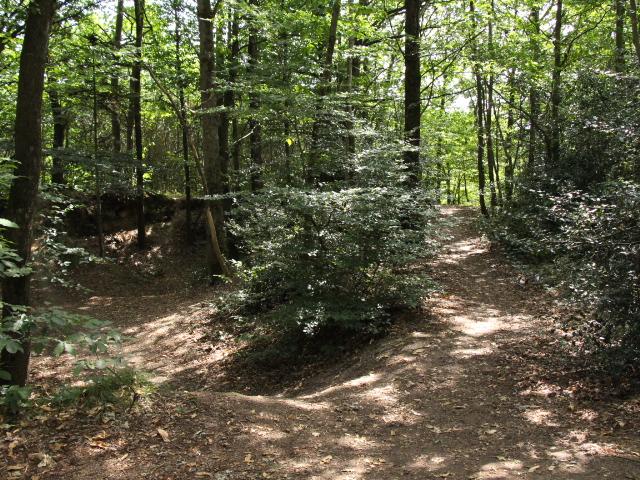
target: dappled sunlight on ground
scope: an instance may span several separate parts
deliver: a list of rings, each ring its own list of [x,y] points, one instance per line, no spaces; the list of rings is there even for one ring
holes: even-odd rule
[[[194,298],[137,296],[145,308],[127,310],[130,298],[92,296],[82,308],[95,311],[107,305],[116,317],[136,316],[136,322],[127,323],[126,333],[136,338],[122,350],[133,363],[151,372],[161,391],[128,422],[109,424],[110,448],[96,448],[83,437],[70,444],[64,455],[70,460],[47,478],[110,479],[168,478],[176,479],[209,478],[217,480],[256,479],[452,479],[611,479],[640,478],[635,452],[640,451],[637,432],[595,430],[593,422],[599,419],[598,406],[580,406],[558,386],[540,376],[534,355],[523,362],[521,352],[528,348],[539,352],[533,338],[549,324],[530,310],[537,294],[519,286],[516,275],[495,256],[471,226],[474,217],[467,210],[444,209],[442,214],[452,219],[453,237],[447,250],[429,267],[445,291],[427,300],[430,316],[415,319],[407,330],[362,350],[350,360],[305,379],[298,391],[259,395],[224,390],[216,377],[208,375],[230,352],[214,345],[194,347],[193,339],[208,313]],[[158,427],[169,433],[167,442],[157,435]],[[260,393],[260,384],[251,389]]]

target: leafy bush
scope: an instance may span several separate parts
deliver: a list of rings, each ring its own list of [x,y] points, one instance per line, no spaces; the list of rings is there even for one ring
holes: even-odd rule
[[[595,313],[594,320],[582,326],[582,331],[592,346],[605,350],[619,358],[635,362],[640,361],[640,186],[634,183],[618,181],[603,184],[589,192],[574,190],[565,190],[556,195],[545,194],[541,191],[529,193],[528,201],[502,214],[495,222],[492,233],[512,250],[530,260],[533,258],[551,263],[556,279],[560,279],[575,299]]]
[[[288,188],[272,189],[239,198],[230,227],[234,237],[241,239],[241,249],[246,255],[246,260],[237,264],[242,281],[241,289],[220,304],[228,311],[240,316],[256,314],[281,328],[313,335],[321,331],[359,330],[374,333],[385,327],[391,309],[416,306],[424,292],[426,279],[408,268],[417,258],[430,255],[434,249],[426,234],[434,213],[424,192],[392,186],[403,171],[396,158],[384,157],[388,163],[354,166],[360,173],[357,186],[311,190]]]
[[[73,267],[84,264],[105,262],[105,260],[93,255],[84,248],[70,246],[65,228],[65,216],[79,206],[56,185],[49,185],[40,192],[40,198],[44,204],[43,210],[40,214],[40,221],[38,225],[38,248],[34,251],[33,260],[38,266],[37,271],[38,277],[47,282],[68,288],[83,289],[81,285],[73,281],[70,274]]]
[[[23,350],[22,338],[26,336],[30,338],[32,351],[36,354],[46,352],[54,356],[60,356],[64,354],[77,355],[86,355],[77,364],[76,373],[78,374],[111,368],[120,364],[120,360],[109,357],[111,347],[120,343],[122,338],[119,332],[110,328],[108,322],[103,322],[88,316],[70,313],[59,309],[53,309],[37,313],[29,313],[23,308],[14,308],[13,315],[5,318],[0,322],[0,353],[4,350],[12,354]],[[0,406],[14,413],[27,404],[31,389],[27,387],[5,385],[0,387]],[[9,373],[2,369],[0,364],[0,380],[11,380]]]
[[[141,394],[151,392],[154,387],[144,374],[133,368],[117,363],[100,360],[89,365],[83,365],[83,368],[88,368],[90,373],[84,379],[83,384],[79,386],[64,386],[52,397],[52,403],[59,405],[78,404],[88,407],[107,404],[114,405],[125,405],[132,406]]]

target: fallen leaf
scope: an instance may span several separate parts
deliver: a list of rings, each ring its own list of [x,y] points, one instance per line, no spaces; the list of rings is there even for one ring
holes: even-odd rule
[[[169,437],[169,433],[165,430],[161,428],[157,428],[157,432],[161,438],[162,438],[163,442],[167,443],[170,441]]]
[[[55,462],[51,456],[47,454],[41,454],[41,460],[37,466],[39,467],[37,468],[46,468],[54,465],[56,463]]]
[[[196,472],[195,475],[196,477],[201,478],[205,478],[205,477],[209,478],[213,478],[213,476],[211,473],[205,472]]]
[[[8,447],[8,456],[10,457],[14,457],[14,450],[17,446],[20,443],[16,440],[15,440],[11,442]]]
[[[540,468],[539,464],[534,466],[529,468],[528,471],[529,472],[531,473],[534,472]]]
[[[253,462],[252,455],[249,453],[245,456],[244,461],[246,463],[251,463]]]

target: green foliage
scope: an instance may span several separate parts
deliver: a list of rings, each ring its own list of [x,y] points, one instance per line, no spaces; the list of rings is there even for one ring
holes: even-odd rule
[[[579,327],[590,348],[607,352],[611,358],[634,362],[640,361],[640,186],[634,183],[618,181],[594,186],[590,192],[559,188],[561,193],[553,195],[540,191],[530,192],[520,204],[496,218],[492,233],[512,251],[529,261],[533,259],[540,263],[546,263],[547,270],[551,275],[548,279],[564,286],[574,299],[594,313],[594,319]]]
[[[240,314],[253,313],[285,330],[302,331],[311,336],[323,330],[356,330],[374,333],[387,325],[390,311],[395,308],[412,308],[417,306],[428,282],[425,278],[410,271],[410,264],[433,253],[434,247],[427,237],[429,223],[435,215],[424,192],[395,186],[403,173],[396,162],[381,155],[372,155],[366,164],[358,165],[361,183],[370,185],[318,191],[289,188],[272,189],[239,198],[231,229],[234,235],[242,240],[241,250],[247,255],[247,261],[237,264],[243,283],[233,302],[222,301],[226,309]],[[388,183],[373,184],[385,168]]]
[[[78,405],[84,407],[111,405],[120,405],[130,407],[140,396],[151,393],[154,389],[154,385],[149,381],[146,375],[135,369],[117,362],[98,361],[85,366],[90,372],[83,380],[82,385],[62,387],[49,401],[55,405]]]
[[[73,281],[70,274],[73,268],[84,264],[104,262],[104,260],[92,254],[83,248],[68,246],[69,239],[65,230],[65,218],[68,213],[81,206],[62,191],[58,186],[50,185],[40,193],[44,207],[40,215],[41,220],[38,239],[39,247],[34,253],[34,260],[39,266],[37,272],[40,278],[48,282],[70,288],[84,288],[79,284]]]
[[[0,411],[5,410],[12,414],[16,414],[23,409],[29,406],[30,402],[29,400],[31,393],[31,388],[12,385],[10,386],[0,387]],[[7,379],[2,375],[3,371],[0,370],[0,378]]]

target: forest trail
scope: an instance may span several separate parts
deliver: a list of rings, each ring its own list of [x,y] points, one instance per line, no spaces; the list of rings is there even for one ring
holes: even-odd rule
[[[463,208],[442,208],[450,237],[447,248],[427,266],[443,289],[426,301],[424,317],[411,319],[394,330],[390,336],[363,349],[337,365],[301,380],[296,389],[277,394],[265,390],[257,377],[242,390],[230,388],[217,366],[226,356],[224,348],[202,342],[195,349],[186,337],[202,335],[206,327],[207,308],[201,302],[212,295],[210,291],[152,292],[139,291],[134,284],[125,286],[118,295],[90,297],[80,307],[96,315],[117,317],[133,339],[125,350],[136,364],[154,374],[160,390],[128,416],[87,420],[71,429],[68,418],[52,419],[34,451],[50,452],[56,463],[43,471],[33,467],[25,478],[104,479],[319,479],[333,480],[380,479],[640,479],[640,444],[637,431],[638,398],[621,399],[605,395],[597,399],[580,397],[574,376],[558,370],[562,354],[552,318],[553,298],[538,287],[520,284],[517,274],[474,228],[475,211]],[[38,359],[34,373],[41,378],[53,365]]]

